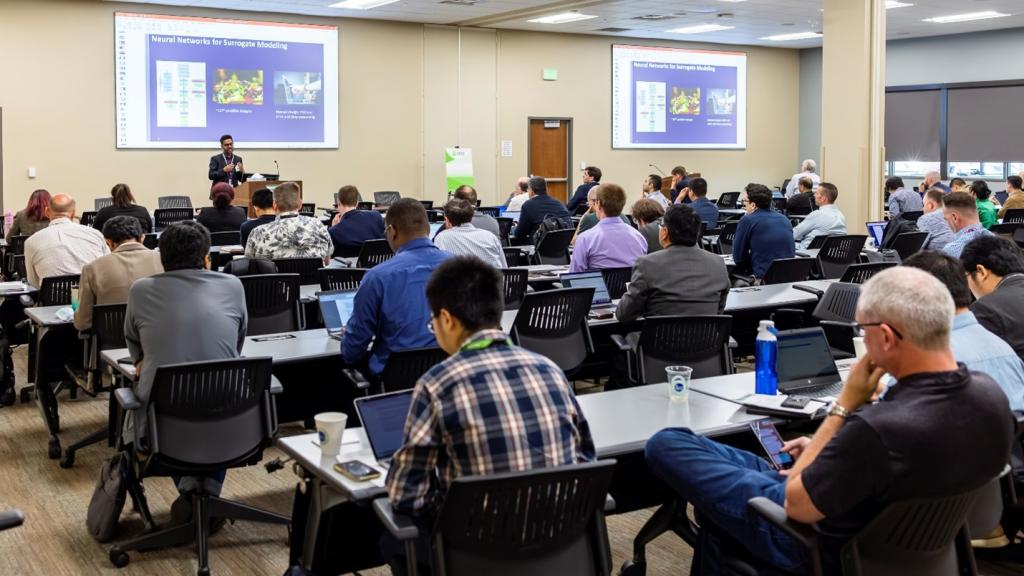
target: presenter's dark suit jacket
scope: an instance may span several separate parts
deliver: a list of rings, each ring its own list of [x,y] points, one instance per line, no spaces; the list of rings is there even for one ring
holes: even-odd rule
[[[229,181],[229,174],[224,173],[224,168],[227,164],[222,153],[219,153],[211,157],[209,167],[209,178],[211,181],[211,189],[214,184],[221,182],[227,182],[235,186],[245,180],[241,173],[235,173],[233,182]],[[244,162],[241,156],[236,154],[232,157],[235,164],[242,162],[244,168]]]

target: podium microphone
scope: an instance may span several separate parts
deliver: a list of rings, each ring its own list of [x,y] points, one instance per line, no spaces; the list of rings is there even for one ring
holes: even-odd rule
[[[280,178],[280,170],[278,162],[275,160],[273,160],[274,163],[277,170],[277,174],[279,180]]]
[[[664,171],[659,168],[659,167],[652,163],[647,166],[654,168],[663,176],[665,176],[665,175]]]

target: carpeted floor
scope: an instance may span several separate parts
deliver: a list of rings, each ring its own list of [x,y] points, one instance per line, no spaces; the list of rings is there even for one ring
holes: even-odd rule
[[[85,574],[162,575],[194,574],[196,565],[191,547],[131,554],[131,564],[120,571],[108,562],[108,545],[97,544],[84,529],[85,513],[101,462],[112,452],[102,444],[78,452],[75,467],[66,471],[46,457],[46,430],[34,403],[0,408],[0,509],[21,508],[28,517],[23,527],[0,533],[0,574],[81,575]],[[211,539],[211,569],[214,574],[277,575],[284,573],[287,561],[286,529],[242,522],[227,527]],[[223,495],[288,515],[296,479],[289,467],[269,475],[261,465],[229,471]],[[62,441],[65,445],[103,425],[106,417],[106,400],[81,395],[72,401],[65,394],[61,396]],[[692,550],[674,535],[663,536],[648,548],[649,576],[675,576],[687,573]],[[615,569],[631,554],[631,539],[650,514],[650,510],[608,517],[609,535]],[[147,496],[158,522],[165,517],[176,492],[169,479],[146,479]],[[127,505],[119,536],[133,534],[142,524]],[[981,564],[984,574],[1023,574],[1024,569]],[[24,349],[15,353],[18,387],[24,382]],[[363,574],[381,576],[389,572],[379,568]],[[265,454],[266,460],[281,456],[275,448]],[[301,433],[297,427],[281,429],[284,434]]]

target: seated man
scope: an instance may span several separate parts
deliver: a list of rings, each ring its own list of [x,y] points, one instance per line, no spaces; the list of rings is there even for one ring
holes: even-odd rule
[[[652,200],[646,199],[642,199],[635,202],[631,209],[631,213],[637,225],[637,229],[643,236],[647,242],[647,253],[649,254],[662,249],[659,238],[661,231],[663,219],[665,213],[660,204]]]
[[[659,232],[659,241],[664,250],[636,259],[630,284],[618,305],[616,316],[621,323],[629,323],[642,316],[720,314],[724,309],[730,286],[726,265],[720,256],[704,250],[696,245],[701,223],[691,205],[673,204],[665,214]]]
[[[573,237],[571,244],[575,244],[580,234],[597,226],[599,220],[595,210],[595,204],[599,185],[590,188],[587,194],[587,203],[588,209],[581,218],[576,228],[576,232]],[[630,220],[624,215],[620,215],[620,219],[629,226]],[[645,201],[657,204],[655,201],[643,199],[637,202]]]
[[[335,249],[356,255],[364,242],[370,240],[383,239],[385,230],[383,216],[375,210],[357,210],[360,195],[358,189],[351,185],[345,185],[340,188],[338,192],[337,214],[333,218],[329,233]]]
[[[94,305],[122,304],[127,302],[130,287],[135,280],[163,272],[159,253],[143,246],[143,229],[138,219],[130,216],[115,216],[105,222],[102,233],[111,253],[96,259],[82,268],[80,283],[79,304],[74,316],[74,327],[80,331],[88,331],[92,325]]]
[[[929,236],[923,249],[934,250],[942,250],[953,238],[953,232],[944,217],[944,194],[940,189],[934,188],[925,193],[923,204],[924,213],[916,222],[918,230],[928,232]]]
[[[129,352],[139,375],[134,390],[144,408],[148,403],[157,369],[161,366],[180,363],[238,358],[246,336],[247,312],[243,287],[238,277],[209,270],[210,235],[206,228],[193,221],[173,223],[162,231],[159,241],[159,256],[165,272],[135,281],[129,292],[125,322],[125,337]],[[181,477],[174,479],[181,495],[171,506],[175,523],[185,523],[191,518],[192,506],[189,494],[197,489],[200,478]],[[126,441],[139,440],[146,430],[145,409],[133,412],[138,419],[127,419],[125,426]],[[222,472],[202,481],[206,490],[213,495],[219,494],[226,473]],[[136,447],[144,451],[144,442]]]
[[[739,221],[733,242],[732,253],[737,272],[741,274],[751,272],[756,279],[762,279],[774,260],[795,257],[795,248],[791,224],[785,216],[771,210],[772,193],[765,185],[750,183],[745,188],[744,208],[747,212]]]
[[[500,229],[497,221],[493,216],[476,211],[478,200],[477,192],[472,186],[466,185],[461,185],[453,193],[453,198],[463,199],[467,201],[474,212],[472,219],[472,224],[475,228],[489,232],[500,241]]]
[[[445,228],[436,235],[433,241],[437,247],[454,255],[464,255],[475,256],[497,268],[506,268],[507,264],[500,240],[488,231],[476,228],[471,222],[474,217],[474,209],[470,202],[461,198],[453,197],[445,206]]]
[[[656,174],[651,174],[644,178],[642,186],[642,199],[650,199],[659,203],[665,210],[670,204],[669,200],[664,195],[661,190],[662,184],[662,178]]]
[[[528,192],[530,197],[522,206],[518,223],[514,231],[513,244],[528,244],[532,242],[534,234],[542,222],[548,217],[563,218],[571,221],[569,212],[561,202],[547,194],[546,181],[543,177],[531,177],[528,181]]]
[[[801,164],[799,173],[795,174],[791,177],[786,185],[785,195],[787,199],[792,199],[798,192],[799,181],[803,178],[808,178],[810,181],[810,185],[806,186],[806,190],[813,190],[816,185],[820,182],[820,177],[816,172],[816,162],[812,159],[805,159]]]
[[[904,265],[925,270],[945,284],[953,299],[955,312],[950,340],[950,345],[955,359],[967,366],[970,370],[987,374],[1002,388],[1008,399],[1012,410],[1024,411],[1024,362],[1004,340],[981,325],[969,309],[972,299],[965,271],[961,261],[936,251],[922,251],[904,261]]]
[[[273,205],[273,192],[267,188],[262,188],[253,192],[250,200],[257,218],[247,220],[240,225],[240,243],[244,248],[253,229],[272,222],[276,219],[276,215]]]
[[[80,274],[84,265],[108,253],[108,248],[100,231],[74,222],[76,205],[74,199],[64,194],[58,194],[51,197],[46,210],[49,225],[35,233],[25,241],[24,250],[25,265],[28,283],[33,286],[39,288],[44,277]]]
[[[392,351],[434,346],[436,341],[429,327],[431,317],[425,296],[425,287],[431,274],[437,266],[452,255],[435,246],[428,238],[429,226],[425,209],[417,199],[403,198],[390,206],[385,216],[385,236],[396,256],[368,270],[354,300],[354,311],[347,325],[341,344],[342,359],[351,366],[369,359],[369,369],[372,374],[381,374]]]
[[[899,177],[889,177],[885,183],[885,188],[888,195],[888,206],[891,217],[894,219],[903,212],[922,211],[923,207],[923,201],[921,195],[914,190],[905,188],[903,180]]]
[[[884,270],[863,284],[855,316],[865,333],[866,356],[853,367],[836,402],[811,440],[803,437],[787,442],[782,449],[796,459],[793,468],[779,474],[761,457],[699,436],[687,429],[665,429],[648,441],[645,455],[652,471],[695,508],[702,522],[701,545],[697,546],[690,574],[719,574],[717,550],[736,546],[788,572],[803,573],[806,560],[803,549],[761,517],[747,511],[747,500],[762,495],[785,507],[788,517],[799,522],[817,524],[825,538],[826,573],[837,573],[835,551],[891,502],[923,497],[950,496],[981,487],[997,476],[1007,462],[1013,434],[1013,422],[1005,394],[989,376],[973,372],[955,361],[949,342],[954,306],[948,290],[932,276],[918,269],[899,267]],[[869,403],[886,371],[898,381],[878,403]],[[949,414],[957,414],[955,428],[950,426]],[[705,524],[713,524],[718,530],[705,530]],[[714,532],[729,534],[728,542]]]
[[[297,184],[289,181],[276,187],[273,192],[274,200],[274,209],[277,214],[275,221],[253,229],[245,246],[245,257],[250,258],[274,259],[293,258],[320,258],[326,263],[330,261],[333,253],[333,245],[327,228],[316,218],[299,214],[302,202],[301,192]]]
[[[793,230],[794,239],[799,249],[806,249],[817,236],[841,235],[848,234],[844,215],[834,204],[838,196],[838,191],[835,185],[828,182],[822,182],[818,187],[814,195],[815,203],[819,208],[807,215],[805,219],[796,226]]]
[[[520,212],[524,203],[530,198],[528,191],[528,186],[529,178],[524,176],[517,179],[516,189],[510,197],[506,205],[506,212]]]
[[[581,177],[582,183],[577,187],[567,205],[567,208],[570,214],[575,214],[578,207],[587,204],[588,192],[594,187],[599,185],[602,173],[599,168],[592,166],[587,166],[582,171]]]
[[[1006,185],[1007,199],[1003,206],[998,210],[998,218],[1001,219],[1005,216],[1006,211],[1012,209],[1020,209],[1024,208],[1024,190],[1021,189],[1024,187],[1024,181],[1020,176],[1014,175],[1006,178]]]
[[[422,561],[429,561],[428,549],[434,519],[451,483],[462,475],[485,475],[567,465],[594,460],[595,451],[589,428],[562,370],[545,357],[513,345],[502,330],[503,290],[500,272],[471,257],[457,257],[438,266],[425,287],[431,321],[439,345],[451,356],[425,373],[416,384],[404,432],[402,447],[395,453],[386,481],[389,499],[395,511],[412,516],[421,531],[417,557]],[[386,536],[381,543],[385,558],[402,574],[401,546]]]
[[[980,324],[1010,344],[1019,357],[1024,358],[1024,306],[1020,306],[1024,299],[1024,257],[1013,242],[994,235],[985,235],[977,238],[966,245],[961,255],[961,260],[967,273],[967,282],[972,292],[977,299],[970,307]]]
[[[815,207],[815,203],[814,184],[811,178],[805,176],[800,178],[797,183],[797,191],[788,199],[786,209],[789,214],[798,215],[806,215],[811,213]]]
[[[977,208],[976,202],[973,196],[967,193],[948,193],[944,198],[944,217],[954,234],[953,238],[943,248],[943,252],[955,258],[959,258],[964,246],[976,237],[993,234],[981,225]]]
[[[685,197],[690,199],[691,205],[701,220],[705,223],[708,228],[716,228],[718,225],[719,209],[717,204],[707,199],[707,183],[705,179],[697,177],[691,180],[689,185],[685,190],[686,192]],[[682,203],[681,199],[677,198],[677,203]]]
[[[626,193],[619,185],[606,183],[597,187],[594,209],[599,219],[597,226],[580,234],[576,240],[570,263],[570,272],[578,272],[608,268],[632,267],[637,258],[647,254],[647,241],[637,230],[622,221],[620,217],[626,201]]]

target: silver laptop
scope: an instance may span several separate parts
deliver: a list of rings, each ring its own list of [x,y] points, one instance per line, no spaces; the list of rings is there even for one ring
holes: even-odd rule
[[[887,222],[883,221],[873,221],[871,222],[866,222],[865,225],[868,232],[873,239],[876,247],[881,247]]]
[[[402,445],[403,433],[412,398],[413,389],[366,397],[355,398],[355,407],[376,460],[383,467],[388,467],[394,454]]]
[[[777,336],[778,344],[777,367],[778,388],[780,393],[790,395],[798,395],[812,398],[837,397],[842,388],[843,383],[824,332],[820,326],[779,332]]]
[[[345,327],[353,313],[356,290],[337,290],[319,293],[319,302],[324,323],[329,337],[340,340],[343,336]]]
[[[568,288],[595,288],[590,311],[591,316],[607,311],[612,311],[617,307],[613,303],[601,272],[583,272],[581,273],[568,273],[560,275],[560,280],[563,287]]]

